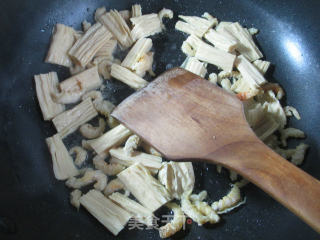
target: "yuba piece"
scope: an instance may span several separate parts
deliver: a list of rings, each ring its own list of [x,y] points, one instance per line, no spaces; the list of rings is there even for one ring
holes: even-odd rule
[[[110,12],[107,12],[97,17],[97,20],[109,29],[109,30],[117,40],[122,48],[125,49],[130,47],[133,43],[132,37],[131,36],[130,29],[126,22],[121,15],[117,10],[110,10]]]
[[[148,14],[137,17],[130,18],[130,20],[134,26],[132,30],[131,31],[131,35],[134,41],[138,40],[138,39],[154,35],[155,34],[160,33],[162,30],[160,18],[159,19],[158,14],[152,13],[153,14]]]
[[[95,59],[96,57],[100,57],[102,56],[108,59],[113,59],[113,53],[115,50],[117,46],[117,41],[114,39],[112,38],[106,42],[97,52],[95,55]]]
[[[223,21],[219,22],[220,23],[216,26],[215,30],[220,32],[224,31],[224,28],[229,25],[233,23],[232,22]]]
[[[266,83],[266,81],[262,74],[260,72],[254,65],[250,63],[246,57],[242,55],[241,55],[237,57],[235,64],[237,68],[241,74],[244,80],[251,86],[259,86],[265,83]]]
[[[287,123],[287,119],[284,111],[279,101],[276,97],[274,92],[271,90],[267,90],[269,91],[266,91],[262,94],[257,95],[256,98],[260,104],[262,104],[264,108],[270,115],[280,126],[280,128],[284,128]]]
[[[169,161],[171,162],[164,162],[162,165],[161,169],[159,171],[158,178],[161,183],[167,188],[169,192],[173,197],[177,199],[181,199],[182,194],[186,192],[192,192],[192,191],[194,187],[195,179],[193,167],[191,162],[175,162]]]
[[[119,13],[126,22],[128,23],[131,16],[131,12],[128,10],[123,10],[119,11]]]
[[[98,114],[93,105],[90,98],[87,98],[79,104],[74,107],[73,108],[62,113],[58,115],[52,120],[54,125],[57,130],[60,137],[63,138],[65,137],[69,134],[75,131],[83,124],[87,122],[98,115]]]
[[[121,231],[132,216],[131,214],[107,198],[100,192],[96,190],[90,190],[87,194],[83,195],[80,199],[80,203],[101,223],[111,232],[116,236]]]
[[[155,74],[152,69],[154,54],[153,52],[149,52],[145,54],[144,54],[140,60],[134,65],[133,70],[137,75],[143,78],[146,74],[147,71],[153,78],[155,75]]]
[[[74,59],[75,59],[77,63],[83,67],[84,67],[92,60],[95,55],[107,42],[112,36],[110,32],[102,25],[100,23],[96,23],[90,27],[80,39],[76,41],[76,42],[69,51],[69,55]]]
[[[99,154],[126,141],[126,139],[133,133],[128,129],[124,126],[125,125],[120,124],[107,132],[100,137],[96,139],[90,140],[89,143],[98,155]]]
[[[148,83],[148,82],[136,74],[125,68],[120,65],[116,64],[112,64],[111,69],[111,76],[135,89],[139,89],[145,87]]]
[[[133,71],[135,70],[135,65],[139,62],[141,58],[151,50],[152,44],[152,40],[149,38],[142,38],[138,40],[130,50],[129,52],[123,61],[122,60],[121,66],[125,67]]]
[[[125,186],[141,204],[153,212],[172,199],[170,195],[164,186],[156,179],[151,175],[147,168],[138,163],[136,163],[118,174],[118,178],[123,182]]]
[[[267,112],[262,104],[258,103],[254,103],[250,105],[245,105],[245,111],[246,118],[249,124],[256,134],[261,140],[264,140],[275,132],[279,127],[280,126],[278,122],[273,119]]]
[[[239,79],[234,82],[231,86],[231,90],[236,93],[238,98],[243,101],[248,100],[257,95],[260,91],[260,89],[258,85],[254,85],[247,81],[241,76]]]
[[[190,34],[190,35],[193,34],[201,38],[208,30],[214,26],[217,22],[214,18],[210,19],[194,16],[187,16],[179,15],[180,20],[181,19],[185,21],[178,21],[175,26],[176,29],[183,32]]]
[[[73,160],[61,139],[58,133],[55,135],[46,139],[47,144],[52,158],[53,168],[54,174],[57,180],[64,180],[77,175],[79,174],[79,172],[75,166],[73,162]]]
[[[198,47],[196,50],[195,57],[200,60],[214,65],[221,68],[226,71],[232,71],[233,67],[236,57],[235,55],[228,53],[215,47],[209,45],[209,44],[202,42]]]
[[[232,52],[236,49],[237,45],[237,41],[225,35],[218,32],[213,29],[210,29],[204,36],[205,39],[211,43],[216,47],[224,51],[228,52]]]
[[[68,104],[78,102],[83,94],[87,92],[95,89],[99,87],[102,83],[102,82],[99,76],[97,67],[93,67],[91,68],[71,77],[61,82],[59,85],[61,92],[62,93],[56,94],[56,101],[60,103]]]
[[[198,48],[203,42],[202,40],[195,35],[190,35],[183,43],[181,47],[182,52],[186,54],[186,55],[191,57],[195,56],[196,52]]]
[[[69,49],[70,49],[76,40],[75,35],[76,31],[72,28],[62,24],[56,24],[53,30],[51,40],[50,47],[47,54],[45,61],[47,63],[49,63],[61,65],[67,67],[71,67],[72,63],[70,58],[68,54]]]
[[[35,75],[34,78],[36,87],[36,91],[38,100],[42,113],[44,120],[50,120],[65,110],[65,105],[61,104],[55,102],[53,96],[58,93],[58,86],[59,82],[58,77],[56,72],[49,72],[51,73]]]
[[[205,76],[207,72],[206,66],[207,64],[200,62],[197,58],[193,57],[188,57],[186,60],[185,65],[182,67],[189,71],[202,77],[206,77]]]
[[[132,4],[131,16],[132,18],[136,17],[140,17],[142,14],[142,9],[140,4],[134,4],[133,6]]]
[[[111,149],[109,152],[112,157],[113,157],[111,161],[113,163],[118,163],[126,166],[130,166],[136,163],[139,163],[150,170],[151,171],[155,171],[161,168],[162,158],[154,155],[148,154],[142,152],[134,151],[131,156],[127,154],[124,150],[124,148],[117,148],[115,149]]]
[[[254,61],[263,57],[263,55],[258,48],[254,42],[254,41],[251,35],[248,31],[248,30],[244,28],[237,22],[235,22],[224,27],[224,31],[223,29],[222,32],[225,31],[232,34],[238,41],[237,51],[241,53],[243,55],[250,61]]]
[[[253,63],[253,64],[260,72],[260,73],[264,75],[268,70],[271,64],[270,62],[262,60],[255,60]]]
[[[118,192],[116,192],[109,196],[110,199],[132,214],[135,220],[140,222],[146,225],[147,226],[152,226],[153,222],[154,215],[153,215],[152,211],[147,208],[143,206],[137,202]]]

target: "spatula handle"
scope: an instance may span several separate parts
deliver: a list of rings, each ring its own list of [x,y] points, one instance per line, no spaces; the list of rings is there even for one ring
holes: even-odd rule
[[[320,182],[285,159],[280,156],[265,145],[259,141],[255,142],[241,142],[233,143],[217,150],[207,157],[213,161],[221,163],[225,166],[237,172],[248,180],[256,185],[297,215],[320,234]]]

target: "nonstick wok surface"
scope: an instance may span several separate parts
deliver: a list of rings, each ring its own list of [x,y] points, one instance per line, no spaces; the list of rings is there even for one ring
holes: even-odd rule
[[[258,0],[227,1],[217,0],[190,0],[186,1],[172,0],[161,1],[151,0],[134,1],[70,0],[53,1],[29,0],[1,0],[0,5],[1,12],[0,22],[0,154],[0,239],[159,239],[157,230],[123,230],[116,238],[82,208],[78,213],[69,203],[69,191],[62,182],[57,181],[54,177],[49,153],[44,139],[56,133],[51,123],[43,121],[36,97],[32,75],[56,70],[61,80],[69,76],[67,69],[43,63],[48,46],[52,29],[55,23],[63,23],[80,29],[80,23],[85,19],[93,21],[93,11],[102,5],[120,10],[128,9],[136,2],[142,3],[143,13],[157,12],[164,7],[172,9],[175,13],[175,19],[167,24],[168,31],[153,38],[156,52],[154,68],[158,74],[169,68],[180,65],[185,57],[179,48],[186,36],[173,30],[178,14],[191,15],[201,15],[205,10],[224,21],[237,21],[248,27],[254,26],[262,31],[256,36],[267,60],[271,61],[275,66],[268,79],[281,84],[286,91],[285,104],[295,106],[299,111],[303,120],[290,120],[291,126],[302,129],[308,136],[306,141],[311,147],[302,169],[319,179],[320,175],[319,149],[320,143],[320,104],[318,92],[320,88],[319,73],[320,2],[315,0],[268,1]],[[252,184],[243,189],[248,201],[246,205],[231,213],[223,216],[223,221],[217,225],[200,227],[195,224],[188,225],[185,234],[179,234],[174,238],[197,239],[292,239],[319,239],[319,235],[290,212]],[[220,175],[216,173],[214,165],[196,164],[196,190],[208,190],[211,199],[218,199],[228,191],[229,180],[225,171]],[[121,83],[109,80],[106,91],[114,103],[118,103],[132,92]]]

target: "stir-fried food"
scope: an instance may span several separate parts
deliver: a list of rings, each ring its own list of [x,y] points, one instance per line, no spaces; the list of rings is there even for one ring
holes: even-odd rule
[[[80,204],[112,233],[117,236],[131,219],[151,229],[157,216],[157,210],[164,206],[174,212],[169,215],[171,219],[157,229],[161,238],[167,238],[185,229],[186,218],[190,218],[199,225],[219,223],[224,214],[247,203],[241,188],[250,183],[235,172],[229,169],[230,179],[233,183],[229,192],[220,199],[213,201],[206,190],[199,191],[195,187],[196,179],[192,162],[172,162],[164,158],[160,152],[110,115],[115,107],[115,96],[111,95],[108,83],[113,82],[124,87],[126,86],[136,91],[147,86],[152,78],[156,77],[153,67],[158,66],[157,57],[161,52],[157,44],[158,34],[170,34],[165,25],[166,21],[172,21],[174,14],[170,9],[163,8],[159,13],[145,13],[140,4],[134,4],[131,8],[120,11],[103,7],[97,9],[94,15],[95,22],[83,21],[81,31],[59,23],[54,26],[50,45],[45,62],[69,68],[71,76],[60,82],[56,71],[34,76],[37,97],[44,120],[51,120],[58,133],[46,139],[51,156],[54,175],[59,180],[64,180],[67,187],[71,189],[70,204],[79,210]],[[223,22],[206,12],[201,16],[192,16],[178,15],[179,20],[175,23],[175,29],[188,35],[181,45],[181,51],[187,56],[180,66],[235,95],[243,102],[245,115],[249,124],[258,137],[276,152],[296,165],[302,164],[309,145],[302,143],[288,149],[288,141],[292,138],[305,138],[305,133],[297,128],[287,127],[287,118],[293,116],[298,120],[302,117],[294,107],[280,105],[285,92],[279,84],[268,82],[268,70],[272,62],[266,61],[253,36],[260,31],[255,28],[246,28],[238,22]],[[216,169],[219,173],[224,170],[219,164]]]

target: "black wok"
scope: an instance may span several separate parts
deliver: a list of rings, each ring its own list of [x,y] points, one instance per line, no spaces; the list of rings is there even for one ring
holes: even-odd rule
[[[2,0],[0,4],[1,13],[0,18],[0,150],[0,239],[115,239],[109,232],[83,209],[78,212],[69,204],[69,190],[54,178],[49,154],[44,139],[56,132],[51,124],[43,121],[35,95],[33,80],[33,74],[57,71],[61,80],[69,75],[66,69],[43,63],[53,26],[59,22],[79,28],[83,18],[92,21],[92,14],[97,7],[104,5],[108,8],[127,9],[137,1],[91,0],[80,1]],[[158,11],[164,7],[172,9],[176,13],[187,15],[201,15],[205,10],[223,20],[237,21],[249,27],[254,26],[261,30],[257,38],[266,58],[275,65],[273,74],[267,79],[279,82],[286,91],[286,104],[296,106],[302,117],[301,121],[290,120],[290,124],[305,131],[308,136],[306,141],[311,147],[306,160],[302,167],[308,173],[319,179],[320,175],[319,149],[320,143],[320,104],[318,92],[320,88],[319,74],[320,70],[319,56],[320,52],[319,38],[320,34],[320,2],[315,0],[267,1],[259,0],[221,1],[190,0],[186,1],[172,0],[162,1],[142,0],[143,13]],[[244,191],[248,203],[234,212],[223,216],[223,221],[217,225],[205,227],[199,227],[194,224],[188,226],[186,233],[177,235],[186,239],[319,239],[319,235],[290,212],[253,185],[249,185]],[[185,36],[173,30],[175,20],[168,23],[168,33],[158,35],[153,38],[156,51],[154,68],[158,74],[171,67],[180,65],[185,57],[179,49]],[[199,163],[196,168],[198,190],[207,189],[211,199],[216,199],[224,195],[229,187],[226,171],[221,175],[216,174],[215,167]],[[114,103],[118,103],[132,92],[120,82],[110,81],[106,89]],[[158,232],[154,230],[126,230],[120,233],[117,239],[158,239]]]

